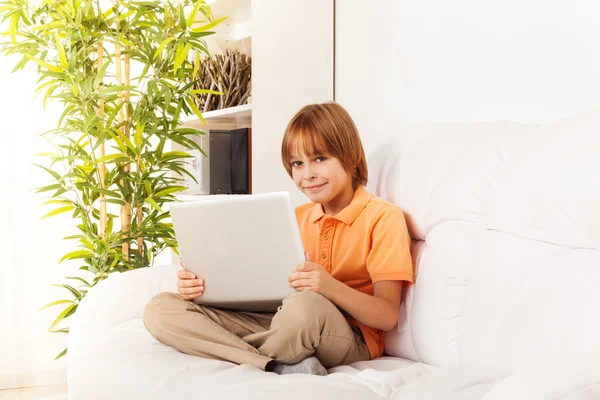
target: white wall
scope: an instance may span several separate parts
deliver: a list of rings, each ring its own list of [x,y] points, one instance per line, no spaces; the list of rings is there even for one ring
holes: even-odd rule
[[[380,0],[368,6],[360,0],[337,0],[336,5],[336,100],[348,109],[358,126],[368,153],[388,133],[397,129],[400,122],[511,120],[522,122],[540,122],[553,120],[600,106],[600,3],[596,0],[509,0],[497,1],[463,0],[448,1],[442,0]]]
[[[253,54],[252,101],[253,193],[287,190],[291,193],[295,206],[307,202],[307,198],[296,189],[281,163],[281,142],[285,128],[292,117],[303,106],[311,103],[329,101],[333,100],[333,0],[282,1],[278,0],[252,0],[252,50]]]
[[[52,128],[60,112],[58,104],[49,106],[44,114],[40,98],[33,100],[37,77],[34,68],[28,68],[25,72],[9,73],[20,58],[1,56],[0,61],[0,80],[2,87],[0,98],[0,131],[2,135],[0,150],[0,171],[2,178],[0,201],[0,352],[0,389],[4,388],[65,382],[65,358],[54,362],[54,357],[67,346],[67,335],[46,333],[47,329],[62,308],[58,307],[38,312],[39,308],[52,301],[72,297],[63,289],[52,287],[51,283],[65,283],[64,276],[73,275],[75,267],[67,262],[59,266],[58,262],[62,256],[73,249],[72,245],[61,238],[75,233],[74,221],[66,214],[45,220],[38,219],[53,208],[39,207],[43,200],[42,196],[33,192],[35,188],[49,184],[48,174],[33,165],[34,162],[46,165],[46,160],[33,155],[40,152],[54,150],[36,134]]]

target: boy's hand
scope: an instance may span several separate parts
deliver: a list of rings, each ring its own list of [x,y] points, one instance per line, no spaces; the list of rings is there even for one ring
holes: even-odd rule
[[[181,298],[185,300],[192,300],[202,295],[205,288],[203,279],[196,279],[196,275],[183,269],[181,270],[179,270],[177,275],[178,279],[177,284],[178,288],[178,292]],[[184,268],[183,262],[180,258],[180,264],[182,268]]]
[[[307,290],[319,293],[326,297],[334,290],[335,285],[338,281],[334,278],[319,264],[313,262],[310,253],[306,252],[306,261],[298,265],[288,279],[290,287],[294,288],[297,291],[305,291]]]

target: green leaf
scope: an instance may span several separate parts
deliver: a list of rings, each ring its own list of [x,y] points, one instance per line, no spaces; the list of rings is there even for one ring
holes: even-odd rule
[[[147,197],[146,200],[146,202],[152,206],[155,209],[160,212],[162,212],[162,210],[161,208],[152,197]]]
[[[46,167],[34,163],[34,165],[42,169],[43,169],[52,175],[56,180],[60,180],[61,177],[60,174],[54,171],[53,171]]]
[[[121,151],[123,153],[127,153],[127,148],[123,141],[121,139],[118,134],[114,134],[116,133],[112,130],[109,130],[108,132],[109,134],[113,139]],[[118,130],[115,131],[119,132]]]
[[[180,16],[180,26],[181,30],[185,31],[187,29],[186,18],[185,20],[184,10],[182,5],[179,6]]]
[[[36,190],[36,193],[40,193],[53,190],[61,189],[63,187],[59,184],[54,184],[46,186],[40,188]]]
[[[202,2],[204,1],[198,0],[195,4],[187,20],[187,26],[192,26],[195,20],[200,6],[206,3]]]
[[[43,106],[44,110],[45,110],[47,102],[48,99],[58,86],[59,85],[51,85],[47,90],[44,96],[43,102]]]
[[[188,158],[192,157],[188,152],[182,151],[171,151],[163,153],[163,158]]]
[[[62,329],[52,330],[47,331],[50,333],[69,333],[70,329],[68,328],[60,328]]]
[[[46,30],[51,30],[57,28],[62,27],[66,24],[60,20],[56,20],[50,23],[36,26],[31,29],[35,31]]]
[[[134,135],[134,142],[137,148],[141,150],[142,144],[143,135],[145,127],[145,125],[140,123],[138,122],[140,121],[136,121],[136,129]]]
[[[122,85],[120,86],[110,86],[104,87],[98,91],[100,94],[105,95],[113,94],[130,90],[136,89],[136,86],[126,86]]]
[[[66,277],[66,279],[77,280],[83,283],[88,286],[91,286],[86,280],[80,277]]]
[[[56,305],[65,304],[76,304],[71,300],[60,300],[52,302],[37,310],[40,311],[41,311],[50,307],[52,307]]]
[[[116,133],[120,139],[127,147],[131,152],[135,154],[136,153],[136,149],[128,136],[123,133],[122,131],[117,129]],[[126,153],[126,149],[122,152]]]
[[[176,39],[175,37],[171,37],[166,39],[160,44],[153,57],[155,60],[162,51],[166,45]]]
[[[118,21],[120,22],[137,12],[137,10],[133,9],[123,14],[119,15]]]
[[[85,184],[84,186],[91,190],[91,191],[117,198],[121,198],[121,194],[115,191],[111,191],[106,189],[101,188]]]
[[[40,92],[43,88],[52,84],[54,84],[58,81],[54,80],[49,80],[44,83],[36,88],[35,91],[36,92]]]
[[[52,72],[60,73],[62,70],[61,68],[51,65],[46,62],[41,60],[34,57],[29,54],[24,54],[25,58],[26,57],[40,66]]]
[[[72,204],[72,202],[71,200],[63,199],[51,199],[42,203],[42,205],[59,204]]]
[[[58,360],[59,359],[67,354],[67,349],[64,349],[60,354],[56,356],[54,360]]]
[[[64,48],[60,40],[60,38],[58,30],[56,30],[55,33],[55,40],[58,54],[61,65],[64,70],[68,70],[68,63],[65,52]]]
[[[97,164],[100,163],[114,160],[119,158],[123,158],[124,157],[123,154],[112,154],[96,159],[95,163]]]
[[[181,65],[183,62],[186,55],[184,52],[185,46],[184,42],[179,42],[181,43],[178,43],[173,66],[173,72],[176,73],[178,69]]]
[[[60,207],[46,214],[40,218],[40,220],[66,212],[73,210],[75,208],[71,205],[67,205],[67,206]]]
[[[80,235],[73,235],[71,236],[63,237],[63,240],[67,240],[80,239],[84,238],[86,236]]]
[[[160,191],[154,194],[154,197],[158,197],[166,195],[171,193],[180,192],[187,189],[187,187],[185,186],[174,186]]]
[[[85,258],[93,256],[93,253],[88,250],[78,250],[69,253],[63,256],[59,262],[60,263],[61,263],[65,260],[70,260],[82,258]]]
[[[186,103],[194,113],[200,120],[203,125],[206,125],[206,122],[202,114],[196,105],[193,99],[191,99],[188,97],[185,98]]]
[[[216,20],[211,23],[208,24],[197,28],[192,29],[192,32],[197,33],[204,32],[209,30],[213,28],[222,22],[227,19],[227,17],[223,17],[221,18]]]
[[[104,200],[105,202],[110,203],[121,205],[125,205],[125,202],[119,199],[110,199],[108,198]]]
[[[68,306],[56,317],[56,318],[53,322],[48,329],[49,331],[54,329],[55,326],[62,321],[65,317],[73,308],[77,306],[76,304],[72,304]]]
[[[28,61],[29,60],[25,57],[23,57],[15,66],[11,72],[12,73],[13,73],[19,70],[19,69],[23,69],[26,64]]]
[[[108,234],[112,233],[114,220],[109,214],[108,218],[106,230]],[[119,201],[121,205],[125,205],[125,203],[123,201],[119,200]]]
[[[67,107],[66,107],[62,114],[61,115],[58,121],[57,126],[62,126],[62,123],[64,119],[65,117],[66,119],[67,115],[70,115],[72,111],[76,109],[76,107],[75,105],[71,105]]]
[[[192,128],[185,128],[181,127],[173,130],[173,132],[185,134],[183,135],[206,135],[204,134],[206,133],[201,130],[196,129]]]
[[[81,293],[76,289],[69,285],[65,284],[53,284],[52,286],[58,287],[66,289],[73,294],[74,297],[79,300],[83,297]]]
[[[208,94],[223,95],[223,93],[218,91],[206,89],[196,89],[198,90],[194,90],[187,92],[190,94]]]
[[[9,27],[9,31],[12,43],[15,47],[17,44],[16,39],[16,35],[18,28],[18,22],[21,15],[20,13],[14,13],[11,17],[11,19]]]

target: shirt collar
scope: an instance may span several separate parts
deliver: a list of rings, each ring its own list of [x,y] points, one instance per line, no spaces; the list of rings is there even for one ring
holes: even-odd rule
[[[373,196],[367,192],[362,185],[359,185],[355,192],[350,204],[333,217],[347,225],[351,225]],[[315,223],[325,216],[322,205],[321,203],[315,203],[311,215],[311,221]]]

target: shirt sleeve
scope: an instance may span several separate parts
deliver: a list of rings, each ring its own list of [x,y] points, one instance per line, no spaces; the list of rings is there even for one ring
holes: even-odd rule
[[[371,248],[367,257],[366,266],[373,283],[388,280],[413,282],[413,268],[410,250],[411,240],[403,213],[399,208],[389,205],[383,209],[372,230],[371,237]]]

